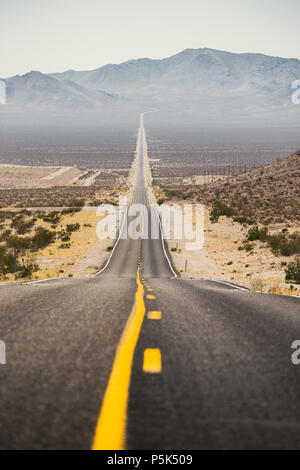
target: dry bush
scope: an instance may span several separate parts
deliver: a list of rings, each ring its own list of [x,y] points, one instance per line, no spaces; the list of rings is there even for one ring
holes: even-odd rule
[[[262,279],[256,278],[252,278],[250,282],[250,289],[254,292],[262,292],[264,288],[264,286],[261,280]]]

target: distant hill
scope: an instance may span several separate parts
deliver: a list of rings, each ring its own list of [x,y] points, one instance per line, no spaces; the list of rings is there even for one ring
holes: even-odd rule
[[[208,49],[187,49],[178,54],[162,60],[154,60],[146,58],[128,61],[117,65],[106,65],[95,70],[78,72],[71,70],[63,73],[51,75],[56,78],[72,80],[87,88],[110,90],[117,93],[132,92],[150,92],[154,90],[183,91],[197,92],[204,89],[217,94],[222,90],[227,90],[239,94],[252,91],[265,93],[276,89],[283,94],[290,95],[292,81],[300,78],[300,61],[296,59],[286,59],[258,54],[238,54]]]
[[[69,108],[73,109],[90,108],[101,105],[113,104],[117,102],[118,98],[116,95],[99,90],[88,90],[76,83],[69,80],[59,80],[53,77],[41,73],[37,71],[33,71],[22,76],[15,76],[4,80],[7,88],[7,103],[12,105],[22,107],[45,108]]]
[[[216,200],[222,201],[235,210],[235,216],[240,216],[263,223],[285,223],[300,221],[300,151],[294,154],[234,177],[229,181],[213,184],[195,191],[198,200],[212,203]]]
[[[160,186],[163,191],[161,196],[167,200],[173,199],[205,204],[212,206],[216,205],[220,207],[220,213],[231,217],[238,222],[247,224],[260,223],[267,224],[300,222],[300,150],[294,154],[284,158],[235,176],[203,185],[188,185],[179,187],[176,183]]]
[[[32,72],[21,77],[17,76],[6,80],[9,88],[9,98],[20,100],[25,104],[33,104],[64,103],[68,106],[80,107],[84,102],[97,107],[101,102],[114,103],[116,95],[124,98],[123,104],[134,104],[143,109],[150,106],[155,107],[162,112],[166,110],[206,122],[213,121],[225,123],[232,120],[241,122],[262,120],[267,123],[282,122],[294,122],[300,118],[300,107],[292,104],[292,82],[300,79],[300,60],[266,56],[261,54],[237,54],[205,48],[200,49],[188,49],[168,58],[157,60],[146,58],[132,60],[119,64],[111,64],[89,71],[69,71],[47,75]]]

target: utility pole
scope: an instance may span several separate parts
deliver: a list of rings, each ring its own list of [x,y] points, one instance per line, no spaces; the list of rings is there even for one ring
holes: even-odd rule
[[[15,246],[14,248],[14,268],[15,280],[17,280],[17,250]]]
[[[259,269],[259,279],[261,279],[262,265],[262,257],[260,258]]]

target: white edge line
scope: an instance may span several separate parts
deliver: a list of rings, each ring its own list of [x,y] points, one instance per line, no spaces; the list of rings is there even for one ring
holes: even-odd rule
[[[102,273],[107,267],[108,266],[110,262],[114,252],[117,246],[122,234],[125,222],[127,218],[128,207],[127,207],[124,215],[122,225],[120,230],[118,239],[117,240],[114,245],[113,249],[104,267],[100,270],[92,275],[91,276],[91,277],[95,277]]]
[[[248,289],[241,287],[235,285],[228,282],[216,280],[211,280],[211,282],[219,283],[230,286],[238,290],[240,290],[244,291],[249,292]]]
[[[173,274],[173,276],[171,279],[177,278],[178,277],[176,273],[173,268],[169,258],[166,252],[164,242],[164,238],[162,226],[161,221],[159,216],[158,211],[155,205],[151,206],[155,209],[156,214],[158,218],[161,234],[162,247],[163,247],[164,254],[168,262],[170,268]]]
[[[40,280],[30,281],[21,283],[23,284],[21,285],[29,285],[41,283],[53,280],[62,279],[66,279],[61,277],[60,277],[57,277],[53,278],[48,278]]]

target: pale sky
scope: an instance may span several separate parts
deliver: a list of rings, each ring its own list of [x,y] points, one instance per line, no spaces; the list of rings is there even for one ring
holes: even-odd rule
[[[159,59],[173,55],[187,48],[197,48],[206,47],[234,52],[259,52],[275,56],[300,58],[300,0],[49,0],[0,0],[0,78],[37,70],[46,73],[63,71],[68,69],[85,70],[92,69],[110,63],[119,63],[133,58],[147,57]]]

